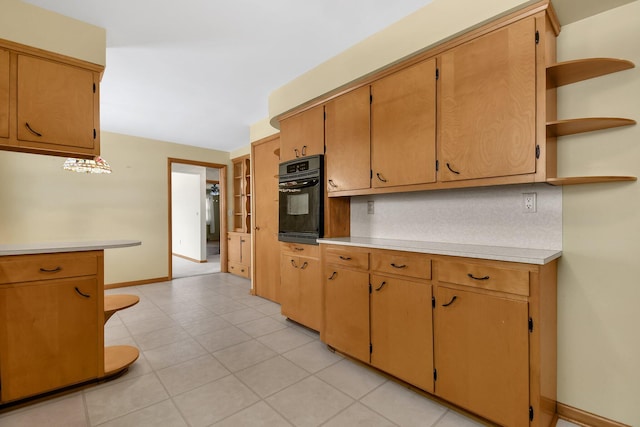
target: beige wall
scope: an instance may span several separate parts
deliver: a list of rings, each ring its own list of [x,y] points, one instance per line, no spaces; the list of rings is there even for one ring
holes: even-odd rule
[[[562,402],[631,425],[640,425],[640,337],[638,315],[640,300],[640,182],[571,186],[563,188],[563,256],[560,262],[558,290],[559,305],[558,378],[558,399]],[[628,59],[640,66],[640,2],[635,2],[563,27],[557,43],[559,61],[588,57],[611,57]],[[601,175],[625,175],[640,176],[640,125],[560,138],[558,172],[560,176]],[[640,120],[640,68],[636,68],[560,88],[559,93],[559,118],[610,116],[624,117]]]
[[[101,136],[102,155],[112,165],[113,173],[109,175],[92,175],[73,173],[61,169],[65,158],[0,151],[0,242],[7,244],[49,241],[71,241],[101,239],[134,239],[142,241],[142,246],[105,251],[105,283],[109,284],[166,277],[168,273],[168,203],[167,158],[176,158],[229,165],[230,170],[229,153],[111,133],[103,132]]]
[[[106,62],[106,31],[101,28],[51,12],[18,0],[0,0],[0,38],[62,54],[104,66]]]

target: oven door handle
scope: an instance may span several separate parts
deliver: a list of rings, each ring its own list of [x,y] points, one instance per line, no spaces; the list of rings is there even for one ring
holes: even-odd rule
[[[318,184],[319,183],[319,179],[314,179],[306,181],[298,182],[300,181],[295,181],[283,182],[279,183],[279,187],[281,188],[292,189],[299,189],[303,188],[312,187]]]

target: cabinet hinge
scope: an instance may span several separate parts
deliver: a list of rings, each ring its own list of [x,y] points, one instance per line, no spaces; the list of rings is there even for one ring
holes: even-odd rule
[[[536,145],[536,159],[539,159],[540,157],[540,145]]]
[[[529,332],[533,332],[533,320],[534,319],[530,318],[528,320],[528,328]]]
[[[325,110],[324,112],[324,120],[328,119],[327,118],[327,114]]]
[[[371,342],[370,344],[370,348],[369,351],[370,349],[370,354],[372,354],[372,347],[373,349]]]
[[[437,369],[434,369],[433,372],[433,377],[434,381],[437,381]]]
[[[97,135],[96,130],[94,127],[93,132],[93,139],[95,140]]]
[[[435,76],[436,80],[439,80],[439,70],[440,69],[436,68]]]
[[[93,83],[93,93],[96,93],[96,85],[97,84]]]
[[[436,172],[439,171],[439,162],[440,161],[436,160],[436,166],[435,164]]]
[[[372,104],[373,100],[373,96],[374,95],[370,94],[370,104]]]
[[[374,171],[370,170],[370,179],[373,179],[373,172]]]
[[[530,406],[529,409],[529,417],[530,421],[533,421],[534,417],[534,412],[533,407]]]
[[[539,44],[540,38],[539,31],[536,30],[535,37],[535,43],[538,44]]]
[[[432,308],[435,308],[436,304],[435,296],[434,298],[432,295]]]
[[[372,286],[373,285],[369,284],[369,294],[373,293],[372,292]]]

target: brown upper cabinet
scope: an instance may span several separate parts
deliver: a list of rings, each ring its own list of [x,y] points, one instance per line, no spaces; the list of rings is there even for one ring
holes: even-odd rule
[[[9,138],[9,122],[10,100],[10,96],[9,92],[10,88],[10,56],[8,51],[0,49],[0,138]]]
[[[0,48],[6,44],[9,49],[0,51],[0,136],[0,149],[51,155],[90,158],[100,154],[99,115],[99,80],[104,67],[56,54],[41,51],[13,43],[0,41]]]
[[[372,187],[376,188],[435,182],[436,104],[436,59],[429,59],[373,82],[371,89],[372,96],[371,111],[371,145]]]
[[[327,192],[364,189],[370,188],[371,183],[370,176],[371,172],[370,157],[370,89],[368,85],[329,101],[325,106],[326,118],[325,126],[326,144],[326,152],[325,157],[327,184]]]
[[[323,106],[318,106],[302,112],[281,121],[281,151],[280,153],[281,161],[285,161],[316,154],[324,154],[324,111]]]
[[[478,38],[446,52],[441,56],[440,77],[440,138],[438,154],[439,164],[438,180],[449,181],[497,177],[536,173],[536,31],[534,18],[527,18]]]

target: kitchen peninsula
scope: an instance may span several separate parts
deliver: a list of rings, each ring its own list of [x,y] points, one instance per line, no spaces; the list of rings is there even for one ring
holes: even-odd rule
[[[71,386],[111,377],[122,372],[138,358],[139,350],[130,346],[116,346],[104,347],[104,322],[116,311],[138,303],[137,296],[104,295],[104,250],[141,245],[139,240],[107,240],[98,241],[0,245],[0,405]]]

